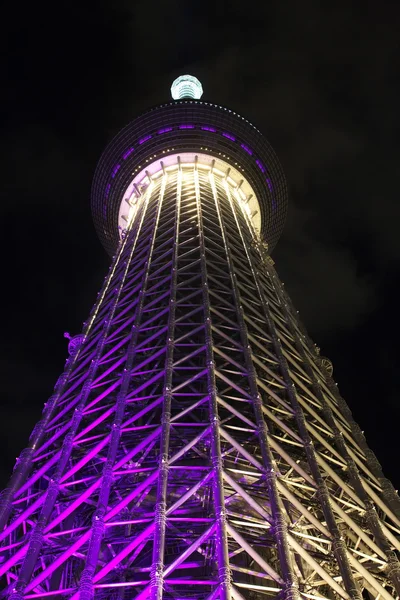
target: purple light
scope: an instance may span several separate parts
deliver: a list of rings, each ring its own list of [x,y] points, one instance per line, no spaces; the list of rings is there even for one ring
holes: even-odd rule
[[[123,159],[125,160],[134,152],[134,148],[132,147],[128,149],[123,155]]]
[[[266,179],[268,187],[271,193],[272,193],[273,189],[272,183],[270,179],[268,178]]]
[[[181,124],[183,125],[179,125],[179,129],[193,129],[196,127],[192,124]]]
[[[111,175],[111,176],[113,179],[119,170],[121,166],[122,165],[118,164],[113,168]]]
[[[263,164],[258,159],[257,158],[256,163],[260,170],[264,173],[266,169],[265,168]]]
[[[222,135],[227,138],[233,141],[236,141],[236,138],[232,135],[226,132],[223,132]]]
[[[245,144],[241,144],[241,146],[249,155],[253,155],[253,151],[247,146]]]
[[[73,592],[76,588],[63,588],[58,590],[46,592],[41,592],[41,594],[42,598],[59,595]],[[25,596],[25,598],[30,599],[37,598],[37,594],[36,593]]]
[[[216,132],[216,129],[209,126],[202,126],[201,129],[206,131],[215,132]]]
[[[173,128],[171,127],[165,127],[167,128],[163,128],[159,130],[158,131],[157,133],[161,135],[161,134],[166,133],[172,131]]]
[[[142,138],[138,141],[139,145],[140,145],[152,138],[152,136],[150,135],[148,135],[143,138]]]
[[[111,185],[111,184],[109,184],[111,183],[107,184],[105,191],[105,196],[107,199],[110,191]]]

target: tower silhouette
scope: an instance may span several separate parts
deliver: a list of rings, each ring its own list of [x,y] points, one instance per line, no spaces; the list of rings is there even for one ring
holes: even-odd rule
[[[284,175],[274,152],[256,128],[231,110],[201,101],[202,88],[197,79],[184,75],[172,84],[173,102],[149,110],[121,131],[105,150],[96,170],[92,192],[93,219],[101,241],[114,259],[82,334],[70,339],[67,363],[0,500],[0,554],[1,598],[22,599],[205,599],[390,599],[400,595],[400,501],[332,380],[332,365],[309,339],[275,271],[270,254],[282,231],[288,206]]]

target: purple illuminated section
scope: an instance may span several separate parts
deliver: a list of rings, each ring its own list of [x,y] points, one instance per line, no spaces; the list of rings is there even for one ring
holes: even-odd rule
[[[134,148],[132,147],[128,149],[123,155],[123,159],[125,160],[134,152]]]
[[[245,151],[246,152],[250,155],[252,156],[253,155],[253,151],[247,146],[245,144],[241,144],[241,146]]]
[[[181,124],[180,126],[179,124],[179,129],[193,129],[196,127],[192,124]]]
[[[111,175],[111,176],[113,179],[119,170],[121,166],[122,165],[118,164],[113,168]]]
[[[172,131],[173,128],[171,127],[165,127],[167,128],[163,128],[159,130],[158,131],[157,133],[161,135],[162,134]]]
[[[257,159],[256,158],[256,163],[260,170],[264,173],[266,170],[263,164]]]
[[[105,192],[105,196],[107,199],[110,191],[111,185],[110,183],[106,186]]]
[[[216,132],[216,129],[210,126],[202,126],[201,129],[205,131]]]
[[[223,132],[222,135],[223,136],[233,141],[236,141],[236,139],[232,134],[225,132]]]
[[[273,186],[270,178],[266,178],[266,181],[270,192],[272,196],[272,207],[273,211],[275,211],[277,206],[276,200],[273,194]]]
[[[148,135],[143,138],[142,138],[138,141],[139,145],[143,144],[144,143],[153,137],[150,135]]]

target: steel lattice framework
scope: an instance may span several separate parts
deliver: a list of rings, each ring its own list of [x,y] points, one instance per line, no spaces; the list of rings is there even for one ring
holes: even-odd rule
[[[308,338],[276,274],[266,245],[255,231],[230,175],[199,159],[187,161],[180,154],[137,186],[131,216],[82,336],[74,340],[66,366],[1,499],[0,572],[4,583],[1,597],[16,600],[39,598],[102,599],[235,599],[328,599],[396,598],[400,591],[400,573],[397,554],[400,550],[400,502],[331,378],[331,367]]]

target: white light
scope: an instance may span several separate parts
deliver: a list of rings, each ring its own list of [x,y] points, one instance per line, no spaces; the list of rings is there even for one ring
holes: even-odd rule
[[[251,223],[256,235],[260,233],[261,223],[261,217],[259,204],[254,190],[249,183],[237,169],[223,159],[207,154],[192,152],[184,152],[182,153],[162,156],[162,164],[158,158],[146,164],[143,168],[139,167],[133,175],[134,177],[123,195],[120,206],[118,223],[121,234],[134,220],[149,188],[147,172],[151,177],[152,185],[163,175],[169,175],[178,169],[178,156],[183,180],[190,179],[192,170],[196,168],[209,174],[212,173],[223,180],[233,197],[237,199],[246,217]],[[129,206],[128,223],[123,217],[126,213],[127,206]],[[240,189],[236,188],[240,185]],[[229,173],[227,178],[228,169]]]
[[[195,77],[190,75],[183,75],[175,79],[171,87],[171,94],[173,99],[177,100],[185,98],[200,99],[203,93],[203,89],[201,84],[199,80]]]

